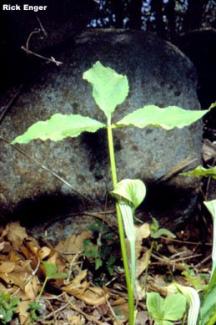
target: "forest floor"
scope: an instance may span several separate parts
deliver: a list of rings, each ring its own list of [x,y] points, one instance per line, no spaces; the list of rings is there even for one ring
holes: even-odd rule
[[[36,239],[29,235],[27,230],[17,222],[10,223],[0,231],[0,315],[3,324],[69,324],[78,325],[109,324],[118,325],[127,323],[128,308],[124,272],[121,262],[117,228],[114,224],[107,224],[105,214],[99,212],[94,223],[90,225],[89,229],[70,236],[54,245],[44,239],[46,234],[41,234],[40,239]],[[137,261],[137,281],[136,288],[137,320],[136,324],[153,324],[146,309],[146,292],[158,292],[162,297],[167,295],[167,287],[174,281],[180,284],[194,287],[198,291],[203,289],[208,280],[211,267],[211,224],[207,223],[204,237],[201,229],[192,223],[186,225],[174,235],[166,229],[159,226],[154,219],[151,225],[146,223],[138,226],[136,247]]]

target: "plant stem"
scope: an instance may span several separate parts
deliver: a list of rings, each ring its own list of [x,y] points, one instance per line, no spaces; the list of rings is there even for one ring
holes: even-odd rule
[[[134,325],[135,323],[135,318],[134,297],[134,289],[132,286],[129,267],[125,237],[124,232],[124,228],[121,213],[120,208],[118,203],[116,203],[116,211],[118,226],[119,235],[120,241],[121,251],[123,262],[124,269],[128,294],[128,298],[129,318],[129,325]],[[109,152],[110,164],[112,181],[113,187],[115,187],[117,183],[117,174],[114,149],[113,136],[112,130],[111,119],[109,119],[107,125],[107,132],[108,144]]]
[[[44,281],[40,291],[37,297],[37,298],[38,303],[44,291],[46,285],[48,281],[48,280],[47,276]]]

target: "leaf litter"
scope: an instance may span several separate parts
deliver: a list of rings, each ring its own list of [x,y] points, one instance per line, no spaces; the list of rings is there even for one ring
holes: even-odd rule
[[[114,271],[103,277],[102,273],[109,273],[103,265],[99,267],[100,276],[105,280],[98,284],[95,280],[94,268],[86,268],[88,258],[85,254],[83,243],[87,240],[103,247],[102,239],[95,238],[95,233],[92,229],[83,231],[78,234],[73,234],[62,240],[56,245],[45,243],[29,235],[26,229],[17,222],[12,222],[1,228],[0,235],[0,293],[6,295],[10,303],[6,315],[9,321],[1,324],[56,324],[89,325],[93,324],[106,325],[120,325],[127,324],[128,307],[123,268],[118,258],[112,266]],[[136,227],[136,248],[137,268],[136,281],[137,319],[136,324],[152,324],[147,312],[145,300],[147,291],[155,291],[165,297],[167,293],[166,287],[174,280],[184,285],[191,284],[201,289],[205,283],[205,277],[200,276],[204,273],[208,275],[210,262],[207,258],[211,250],[210,244],[204,245],[191,237],[191,242],[186,239],[187,231],[177,232],[177,238],[162,236],[156,239],[151,237],[151,224],[146,223]],[[106,236],[106,245],[109,245],[115,231],[107,226],[101,235],[97,232],[98,236]],[[6,296],[0,296],[0,318],[2,318],[1,311],[1,305]],[[194,235],[196,238],[198,232],[194,231]],[[111,237],[107,236],[110,230]],[[118,250],[118,245],[115,241]]]

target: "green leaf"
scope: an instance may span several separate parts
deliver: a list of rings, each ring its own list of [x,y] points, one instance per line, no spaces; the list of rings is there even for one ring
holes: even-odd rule
[[[43,306],[37,301],[32,301],[28,306],[28,313],[29,311],[31,321],[34,322],[38,321],[40,316],[42,313]]]
[[[129,242],[130,252],[130,264],[131,282],[133,287],[135,287],[136,273],[136,252],[135,248],[136,236],[136,229],[135,229],[133,213],[134,211],[131,206],[132,205],[128,205],[125,201],[119,201],[119,206],[121,213],[123,223],[126,236]]]
[[[147,298],[146,303],[147,309],[149,313],[154,320],[163,320],[164,318],[164,307],[163,309],[164,299],[156,292],[148,292],[147,294]]]
[[[46,277],[48,280],[55,279],[62,279],[66,278],[67,274],[62,272],[59,272],[57,266],[55,264],[51,263],[45,261],[44,263],[43,261],[43,266],[44,266]]]
[[[186,299],[182,294],[178,293],[171,294],[166,297],[165,299],[161,297],[158,293],[154,292],[149,292],[151,293],[147,293],[147,303],[146,301],[148,311],[156,323],[161,324],[166,324],[170,322],[168,321],[176,321],[182,318],[185,312],[186,308]]]
[[[211,324],[210,322],[211,319],[214,314],[215,316],[216,304],[216,287],[213,287],[211,291],[210,290],[206,296],[205,296],[200,312],[200,325],[204,325]],[[214,323],[212,324],[213,325]]]
[[[51,118],[45,121],[41,121],[37,122],[28,128],[25,133],[15,138],[12,142],[12,144],[19,143],[24,144],[29,142],[35,139],[47,140],[49,139],[53,141],[57,141],[62,140],[68,137],[75,137],[79,136],[83,132],[95,132],[101,128],[105,127],[104,124],[96,120],[83,116],[76,114],[65,115],[58,113],[51,116]]]
[[[181,319],[183,316],[185,312],[186,308],[186,299],[182,294],[178,293],[174,294],[172,294],[167,296],[164,301],[164,318],[167,320],[175,321]]]
[[[83,79],[87,80],[92,85],[93,89],[92,94],[94,99],[96,103],[99,107],[105,114],[108,119],[110,119],[112,114],[115,110],[115,109],[119,104],[123,103],[126,98],[128,94],[129,89],[127,77],[123,75],[116,73],[113,69],[103,66],[99,61],[94,64],[92,68],[91,68],[83,74]]]
[[[160,228],[156,231],[151,231],[151,237],[155,239],[157,239],[161,237],[162,236],[170,238],[176,238],[176,236],[169,230],[165,228]]]
[[[1,318],[0,320],[1,324],[9,324],[11,320],[12,320],[17,307],[20,301],[19,298],[11,296],[10,294],[6,292],[2,292],[1,294],[0,292],[0,312]]]
[[[216,167],[207,168],[207,169],[202,166],[197,166],[196,168],[187,172],[181,173],[182,176],[186,176],[199,177],[213,177],[211,178],[216,179]]]
[[[170,130],[174,128],[182,128],[191,124],[195,122],[199,119],[203,117],[208,111],[208,110],[203,111],[199,110],[185,110],[179,107],[174,106],[170,106],[162,109],[154,105],[147,105],[142,108],[138,109],[131,113],[126,116],[116,124],[117,127],[134,126],[140,128],[144,128],[148,126],[156,127],[160,127],[165,129]]]
[[[125,200],[131,204],[136,209],[142,202],[146,194],[146,189],[145,185],[141,180],[137,179],[125,179],[117,183],[114,189],[111,193],[118,200]]]
[[[197,320],[199,315],[200,305],[200,300],[198,292],[193,288],[188,286],[184,286],[177,283],[173,283],[168,287],[170,291],[175,292],[176,292],[177,289],[186,299],[189,304],[188,319],[188,325],[197,325]]]
[[[216,220],[216,199],[214,200],[208,201],[204,201],[204,205],[205,205],[212,216],[213,220]]]
[[[134,287],[135,286],[136,274],[136,255],[135,251],[136,231],[134,224],[134,220],[133,216],[134,210],[140,205],[144,198],[146,193],[146,189],[145,185],[141,180],[137,179],[132,180],[130,179],[124,179],[116,184],[115,188],[111,193],[119,202],[119,206],[121,213],[122,218],[125,232],[127,238],[129,242],[130,250],[130,261],[131,281]]]
[[[213,275],[214,272],[216,268],[216,199],[214,200],[208,201],[204,201],[204,205],[206,206],[212,217],[213,223],[213,240],[212,257],[212,270],[211,274]]]

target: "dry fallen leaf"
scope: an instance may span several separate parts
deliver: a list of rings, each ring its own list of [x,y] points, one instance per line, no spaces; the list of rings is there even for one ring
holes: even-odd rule
[[[142,226],[136,227],[136,255],[138,258],[143,248],[142,245],[143,239],[145,239],[149,237],[151,233],[150,229],[150,225],[148,223],[144,223]]]
[[[36,276],[32,276],[34,277],[31,277],[29,281],[27,281],[27,283],[24,288],[24,291],[28,299],[34,300],[36,298],[39,291],[39,287],[40,289],[38,278]]]
[[[24,227],[20,226],[21,225],[17,222],[13,222],[13,223],[8,224],[6,228],[7,230],[7,237],[8,239],[11,243],[14,248],[14,249],[18,249],[22,244],[25,238],[29,237],[28,236]]]
[[[74,315],[69,317],[68,318],[68,324],[71,325],[83,325],[85,324],[85,320],[83,316],[79,315]]]
[[[45,246],[43,247],[39,250],[38,255],[41,261],[42,260],[46,258],[50,255],[51,251],[52,250],[48,247]]]
[[[107,288],[93,287],[89,287],[85,292],[78,295],[77,294],[77,298],[85,302],[86,304],[96,306],[106,303],[106,302],[109,297],[108,289]]]
[[[73,255],[80,253],[83,249],[83,241],[92,237],[92,233],[89,231],[84,231],[78,235],[73,235],[64,240],[59,242],[57,246],[55,248],[59,253],[63,254],[66,259],[67,259],[70,263],[73,258]]]
[[[22,301],[18,304],[17,311],[17,312],[19,316],[19,320],[21,325],[26,324],[27,324],[27,321],[29,317],[29,314],[27,310],[28,310],[29,306],[29,303],[32,301],[24,300],[26,301]]]
[[[148,266],[150,262],[151,254],[151,249],[149,249],[137,260],[137,264],[136,273],[137,278],[145,271]]]
[[[8,273],[12,272],[15,268],[16,265],[15,262],[6,261],[6,262],[1,261],[0,264],[0,273]]]
[[[83,270],[67,285],[62,288],[64,291],[76,297],[86,291],[86,289],[90,286],[89,282],[88,282],[84,280],[87,276],[87,270]]]
[[[83,271],[82,271],[72,280],[70,284],[63,287],[62,289],[69,294],[85,302],[86,304],[91,305],[100,305],[106,303],[107,300],[109,295],[108,294],[108,290],[103,288],[97,287],[90,287],[90,283],[87,281],[85,279],[87,275],[87,271],[85,270]]]

